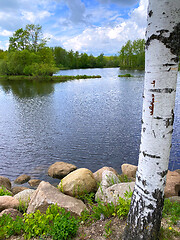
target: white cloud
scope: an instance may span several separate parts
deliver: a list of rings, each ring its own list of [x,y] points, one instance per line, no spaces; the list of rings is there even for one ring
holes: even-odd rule
[[[1,30],[0,32],[0,36],[3,36],[8,37],[12,36],[13,33],[10,31],[5,30]]]
[[[70,39],[66,40],[63,44],[64,47],[69,50],[72,49],[75,51],[86,52],[94,52],[97,54],[104,52],[107,54],[113,54],[118,52],[121,48],[124,43],[129,39],[134,40],[138,38],[145,38],[146,18],[147,0],[141,0],[138,8],[134,9],[130,15],[129,19],[125,20],[113,27],[109,26],[105,27],[106,26],[100,27],[90,27],[86,29],[80,34]]]
[[[50,12],[46,11],[40,11],[33,13],[35,12],[26,11],[22,11],[22,18],[27,20],[32,23],[34,23],[38,21],[47,17],[50,17],[52,14]]]

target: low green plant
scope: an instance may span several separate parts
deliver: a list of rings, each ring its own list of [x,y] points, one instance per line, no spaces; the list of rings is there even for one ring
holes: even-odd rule
[[[0,196],[8,195],[9,196],[13,196],[11,195],[13,194],[8,191],[7,190],[3,185],[0,187]]]
[[[127,216],[130,208],[132,193],[132,191],[126,191],[124,195],[125,198],[121,198],[121,196],[118,201],[117,210],[117,216],[121,219]]]
[[[109,238],[112,233],[112,231],[110,227],[112,220],[111,220],[106,223],[104,228],[105,232],[104,236],[105,238]]]
[[[79,221],[74,217],[73,218],[68,211],[67,214],[63,208],[61,211],[61,214],[57,214],[54,220],[53,227],[51,231],[51,233],[53,237],[54,240],[62,240],[71,239],[71,237],[75,236],[77,232],[78,228]]]
[[[135,77],[133,75],[129,74],[125,74],[121,75],[118,75],[118,77]]]
[[[105,218],[108,218],[116,214],[116,208],[113,202],[109,203],[105,203],[101,201],[98,200],[97,205],[94,205],[92,208],[91,217],[95,220],[99,220],[101,217],[102,214]]]
[[[118,176],[120,182],[131,182],[131,181],[128,177],[127,175],[122,174]]]
[[[13,235],[18,235],[22,234],[23,230],[23,219],[18,216],[17,216],[15,220],[13,220],[10,216],[10,215],[3,214],[0,218],[0,239],[6,239]]]
[[[26,213],[28,207],[28,203],[24,201],[23,202],[20,198],[19,203],[18,210],[22,213]],[[29,199],[30,201],[30,196]]]
[[[180,232],[177,231],[171,227],[169,227],[165,228],[161,227],[159,235],[159,239],[162,240],[172,240],[176,239],[174,238],[175,236],[177,240],[178,237],[178,240],[180,236]]]
[[[95,195],[95,193],[90,192],[92,193],[87,193],[85,190],[84,194],[80,195],[78,198],[84,202],[84,203],[90,205],[91,207],[94,203]]]
[[[53,239],[58,240],[64,240],[68,239],[76,234],[78,227],[79,219],[78,221],[75,217],[71,216],[70,212],[66,212],[65,209],[61,208],[56,205],[52,205],[47,209],[45,214],[41,213],[38,209],[35,213],[28,214],[24,214],[24,235],[25,239],[30,239],[33,237],[40,237],[49,236],[47,235],[53,236]]]
[[[176,225],[178,220],[180,220],[180,204],[178,202],[174,202],[174,203],[169,200],[170,199],[165,199],[164,204],[162,216],[167,219],[169,219],[169,223],[172,224]]]

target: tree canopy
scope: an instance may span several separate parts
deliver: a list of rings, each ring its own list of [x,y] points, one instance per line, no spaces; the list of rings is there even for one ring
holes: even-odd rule
[[[26,28],[24,30],[21,28],[16,31],[15,32],[12,37],[9,38],[9,47],[8,51],[5,57],[0,51],[0,58],[3,58],[0,62],[0,70],[1,74],[6,75],[31,75],[35,76],[39,75],[44,76],[52,75],[56,70],[55,64],[54,57],[52,50],[48,47],[46,45],[47,40],[42,37],[42,27],[39,25],[30,24],[32,25],[26,25]]]
[[[31,24],[27,24],[25,29],[21,28],[15,31],[12,37],[9,38],[9,51],[16,50],[25,50],[25,49],[36,52],[40,49],[44,47],[45,47],[47,40],[48,39],[42,38],[42,26],[38,25]]]
[[[119,59],[120,69],[135,69],[144,70],[145,66],[145,40],[143,39],[137,39],[139,40],[134,40],[133,42],[130,40],[128,40],[126,44],[123,46],[122,47],[119,53]]]

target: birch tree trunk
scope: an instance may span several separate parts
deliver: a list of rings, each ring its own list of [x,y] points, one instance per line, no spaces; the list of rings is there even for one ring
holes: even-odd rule
[[[170,151],[173,128],[176,87],[180,49],[180,0],[149,0],[148,17],[148,22],[146,34],[146,49],[145,72],[145,78],[143,102],[143,112],[140,150],[138,168],[135,187],[132,198],[128,219],[123,238],[125,240],[154,240],[158,239],[158,234],[160,229],[164,199],[164,189],[166,182],[166,176],[168,169]]]

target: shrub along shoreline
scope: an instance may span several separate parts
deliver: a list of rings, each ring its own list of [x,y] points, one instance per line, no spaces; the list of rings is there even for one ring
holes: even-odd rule
[[[57,76],[33,76],[17,75],[18,76],[10,75],[3,75],[5,76],[0,76],[0,80],[18,81],[28,80],[31,81],[46,81],[59,82],[63,82],[71,80],[80,79],[86,79],[97,78],[101,78],[101,76],[99,75],[89,75],[91,76],[85,75],[68,76],[67,75]]]

